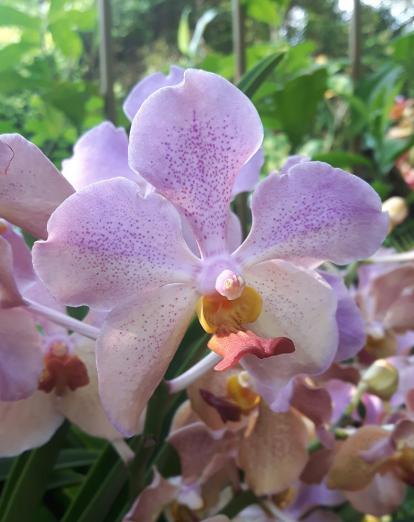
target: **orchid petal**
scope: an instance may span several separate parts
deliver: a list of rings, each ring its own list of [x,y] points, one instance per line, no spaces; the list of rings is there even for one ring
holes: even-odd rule
[[[38,391],[28,398],[22,400],[10,402],[0,402],[0,457],[9,457],[18,455],[24,451],[40,446],[48,441],[63,421],[63,418],[55,408],[54,396]]]
[[[240,363],[254,378],[257,390],[273,409],[279,410],[280,392],[295,375],[302,373],[309,374],[322,372],[330,365],[337,349],[338,337],[335,314],[336,310],[336,298],[331,288],[314,272],[296,267],[285,261],[274,261],[259,264],[251,268],[245,275],[247,283],[259,293],[263,301],[263,310],[257,321],[248,326],[259,336],[268,338],[285,337],[292,339],[296,352],[262,360],[250,355],[245,356]]]
[[[0,310],[0,400],[7,401],[14,401],[27,397],[36,390],[43,365],[43,354],[41,348],[40,338],[34,322],[29,313],[20,307],[6,310]]]
[[[23,300],[18,288],[13,267],[13,254],[11,246],[4,238],[0,236],[0,308],[7,308],[23,305]]]
[[[335,359],[337,363],[353,357],[365,346],[366,339],[365,330],[365,325],[358,307],[346,287],[341,278],[327,272],[318,272],[330,285],[336,294],[338,301],[338,305],[336,314],[336,318],[338,326],[339,336],[338,350]]]
[[[190,223],[203,255],[226,251],[226,233],[229,205],[235,180],[244,164],[252,157],[259,148],[263,137],[263,130],[256,109],[244,94],[226,80],[214,74],[203,71],[189,69],[185,73],[183,82],[176,86],[163,88],[148,98],[134,118],[131,129],[129,155],[131,166],[159,191],[181,210]]]
[[[152,291],[142,292],[136,300],[114,309],[109,315],[97,344],[97,361],[100,393],[103,404],[110,419],[121,432],[130,435],[135,434],[140,416],[147,402],[163,376],[173,356],[194,312],[197,296],[193,288],[178,284],[176,285],[167,285]]]
[[[18,134],[2,134],[0,138],[0,216],[14,224],[28,231],[36,237],[46,238],[46,225],[50,215],[60,203],[74,191],[72,187],[37,147]]]
[[[110,422],[103,409],[99,395],[95,355],[95,342],[77,336],[79,340],[76,350],[76,354],[85,365],[87,369],[89,379],[89,383],[85,386],[81,386],[74,391],[69,391],[61,397],[57,397],[57,406],[63,415],[80,428],[91,436],[104,438],[108,440],[116,440],[122,438],[121,433],[116,430]]]
[[[245,473],[245,481],[256,495],[268,495],[278,493],[289,488],[294,481],[298,479],[305,466],[308,459],[307,445],[308,439],[306,427],[300,415],[292,410],[286,413],[275,413],[270,410],[262,403],[260,407],[260,412],[253,432],[242,440],[239,457],[241,466]]]
[[[233,188],[233,197],[240,193],[245,192],[252,192],[259,181],[260,173],[264,163],[264,153],[261,147],[241,169],[235,181]]]
[[[168,75],[158,72],[152,74],[146,77],[135,85],[128,95],[123,105],[125,115],[126,115],[131,122],[145,100],[152,94],[161,88],[178,84],[184,79],[184,70],[180,67],[172,65]]]
[[[77,191],[90,184],[99,181],[116,177],[124,177],[139,184],[144,193],[146,182],[130,169],[128,163],[128,136],[123,128],[117,128],[110,122],[106,121],[86,132],[75,144],[72,157],[62,162],[62,174],[72,185]]]
[[[23,294],[27,286],[33,284],[36,279],[32,264],[32,259],[31,252],[22,235],[16,232],[11,225],[5,224],[6,229],[2,234],[1,229],[2,225],[0,222],[0,234],[10,245],[13,256],[13,269],[16,281],[20,292]]]
[[[112,309],[115,304],[125,301],[146,288],[157,287],[164,284],[191,280],[191,268],[197,261],[188,249],[182,237],[180,219],[176,210],[161,196],[151,192],[145,199],[140,195],[138,185],[122,177],[92,184],[67,199],[52,216],[48,224],[49,235],[47,242],[38,242],[32,247],[35,270],[54,296],[66,304],[75,306],[86,304],[101,309]]]
[[[326,260],[341,264],[368,257],[377,250],[387,233],[388,219],[386,214],[381,212],[381,200],[369,185],[359,178],[321,162],[310,162],[304,161],[293,166],[283,175],[271,175],[261,183],[254,193],[252,204],[253,224],[249,236],[235,254],[238,260],[248,266],[265,260],[278,258],[287,259],[301,259],[301,264],[314,266]]]

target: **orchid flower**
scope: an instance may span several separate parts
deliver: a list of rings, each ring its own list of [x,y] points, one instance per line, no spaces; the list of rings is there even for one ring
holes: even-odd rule
[[[234,182],[242,167],[260,148],[264,131],[254,106],[238,89],[219,76],[199,70],[186,70],[182,83],[157,90],[141,106],[133,120],[129,146],[129,164],[157,190],[143,197],[136,184],[127,179],[118,178],[92,184],[66,199],[52,215],[48,223],[48,240],[34,245],[34,266],[41,279],[61,302],[75,306],[82,304],[110,311],[97,344],[97,360],[102,400],[114,425],[128,435],[133,434],[141,411],[164,374],[195,310],[209,333],[238,331],[246,326],[264,338],[286,337],[294,341],[295,353],[278,356],[274,367],[271,359],[260,360],[251,355],[243,357],[243,364],[265,383],[284,383],[296,373],[320,372],[329,366],[337,349],[336,299],[332,289],[311,268],[327,259],[337,263],[345,263],[371,255],[378,247],[387,231],[387,217],[381,213],[381,203],[375,192],[359,178],[319,162],[301,162],[293,165],[281,176],[270,176],[256,189],[252,203],[253,225],[247,240],[231,254],[226,243],[227,218]],[[191,253],[182,236],[180,214],[185,216],[197,240],[201,258]]]

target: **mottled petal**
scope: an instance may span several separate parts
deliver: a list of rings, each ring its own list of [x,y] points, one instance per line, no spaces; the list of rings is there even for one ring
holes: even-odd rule
[[[240,193],[245,192],[251,192],[255,187],[259,181],[260,173],[264,163],[264,153],[261,147],[253,156],[241,169],[235,181],[233,188],[233,197]]]
[[[306,161],[310,161],[310,158],[306,156],[302,155],[291,155],[286,159],[284,163],[280,169],[279,174],[284,174],[288,172],[291,168],[298,164]]]
[[[388,310],[384,318],[384,328],[393,329],[395,332],[404,333],[410,330],[414,330],[414,285],[409,292],[405,295],[403,295],[396,300]],[[414,278],[412,283],[414,284]]]
[[[13,401],[27,397],[37,389],[38,381],[43,365],[43,356],[40,339],[36,326],[30,314],[20,307],[6,310],[0,310],[0,401]]]
[[[47,237],[46,225],[50,215],[60,203],[74,191],[71,186],[46,157],[36,146],[18,134],[2,134],[0,138],[0,216],[31,233],[36,237],[43,238]]]
[[[308,162],[304,161],[292,166],[285,175],[271,175],[261,183],[254,193],[252,204],[253,224],[249,236],[236,253],[236,257],[247,266],[264,260],[277,258],[301,260],[301,264],[316,265],[325,260],[330,260],[339,264],[343,264],[372,255],[379,247],[386,235],[388,219],[381,211],[381,200],[372,188],[365,182],[359,178],[321,162]]]
[[[227,228],[227,242],[228,250],[231,252],[235,250],[239,247],[243,240],[241,224],[240,220],[236,214],[232,212],[229,213]]]
[[[37,242],[33,249],[34,266],[38,274],[54,296],[66,304],[76,306],[84,304],[103,309],[112,309],[116,303],[125,301],[148,287],[157,287],[163,284],[186,281],[191,278],[190,267],[196,260],[186,246],[181,233],[180,217],[175,209],[162,197],[153,193],[142,199],[137,185],[128,179],[117,178],[96,183],[88,186],[65,201],[52,216],[48,224],[49,237],[46,242]]]
[[[26,399],[10,402],[0,402],[0,457],[9,457],[17,455],[25,451],[42,445],[48,441],[63,421],[61,414],[56,410],[53,395],[38,391]]]
[[[173,356],[194,312],[197,296],[193,289],[182,285],[167,285],[153,291],[142,292],[135,301],[116,308],[108,317],[97,344],[97,362],[100,393],[103,404],[110,419],[121,432],[131,436],[136,433],[140,416],[147,402],[163,376]]]
[[[336,353],[338,338],[335,314],[336,310],[336,298],[331,288],[314,272],[299,268],[283,261],[261,263],[253,267],[245,274],[247,283],[259,293],[263,300],[263,310],[257,321],[248,327],[261,337],[286,337],[292,340],[295,347],[295,352],[263,360],[248,355],[242,359],[242,366],[254,377],[256,388],[272,408],[278,410],[279,392],[295,375],[303,373],[308,374],[319,373],[327,369]]]
[[[62,173],[77,191],[90,184],[99,181],[116,177],[124,177],[139,184],[144,191],[146,183],[143,179],[129,168],[128,161],[128,138],[124,129],[115,127],[111,122],[104,122],[99,125],[86,132],[75,144],[72,157],[62,162]]]
[[[5,308],[19,306],[23,304],[23,300],[18,288],[13,267],[13,255],[11,245],[4,238],[0,236],[0,308]]]
[[[381,474],[377,473],[374,477],[372,481],[367,484],[364,488],[357,491],[347,492],[346,496],[354,508],[363,513],[379,517],[393,512],[403,503],[405,495],[406,489],[405,485],[395,477],[394,473],[389,473]]]
[[[123,105],[124,112],[131,122],[145,100],[152,94],[161,88],[178,84],[184,79],[184,70],[180,67],[171,65],[169,75],[164,75],[163,73],[157,72],[145,77],[145,78],[136,84],[128,95]]]
[[[64,416],[91,436],[104,438],[108,440],[116,440],[123,437],[121,433],[116,430],[110,422],[103,409],[99,395],[98,386],[98,378],[96,369],[95,346],[95,342],[76,336],[78,339],[76,350],[76,354],[85,365],[87,369],[89,380],[89,384],[80,387],[73,391],[69,391],[61,397],[57,397],[57,406]]]
[[[338,350],[335,359],[337,363],[353,357],[364,347],[366,340],[365,329],[365,325],[358,307],[346,287],[341,278],[330,273],[319,271],[320,275],[330,284],[336,294],[338,301],[338,305],[336,314],[336,318],[338,326],[339,337]]]
[[[389,309],[395,301],[401,297],[406,289],[412,288],[414,285],[414,264],[406,264],[381,274],[372,280],[370,289],[372,298],[374,303],[374,312],[378,318],[384,318]]]
[[[179,487],[172,484],[166,480],[155,469],[154,477],[152,483],[143,490],[133,505],[131,509],[124,518],[122,522],[156,522],[165,507],[173,501],[177,496],[179,492]]]
[[[242,440],[239,455],[240,464],[245,473],[245,481],[256,495],[266,495],[278,493],[289,488],[294,481],[298,479],[306,464],[308,457],[307,446],[308,440],[306,427],[300,415],[292,410],[286,413],[273,413],[262,402],[258,419],[253,432]]]
[[[13,257],[13,269],[15,278],[20,292],[23,294],[27,287],[35,282],[36,278],[33,268],[31,252],[24,239],[21,234],[15,231],[11,225],[5,223],[6,230],[2,233],[2,223],[0,223],[0,236],[7,240],[11,248]]]
[[[345,499],[341,492],[329,490],[324,483],[308,485],[301,482],[298,488],[297,496],[292,506],[288,506],[287,513],[296,520],[309,520],[307,517],[302,519],[301,516],[308,512],[313,508],[318,506],[335,506],[343,503]],[[325,522],[324,518],[313,520],[315,522]]]
[[[256,109],[244,94],[226,80],[214,74],[203,71],[190,69],[185,72],[184,81],[175,87],[167,87],[156,92],[144,103],[132,123],[129,154],[130,165],[158,190],[180,209],[190,222],[203,254],[207,255],[226,251],[226,233],[229,205],[235,180],[241,169],[260,147],[263,136],[263,130]]]

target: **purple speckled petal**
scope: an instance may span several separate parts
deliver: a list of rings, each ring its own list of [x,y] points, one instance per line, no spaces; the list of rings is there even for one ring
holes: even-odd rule
[[[46,225],[50,215],[57,206],[73,192],[73,188],[39,149],[33,144],[18,134],[2,134],[0,138],[0,216],[28,231],[37,237],[43,238],[47,236]]]
[[[252,204],[253,224],[249,236],[236,253],[237,258],[247,266],[268,259],[302,259],[301,264],[316,265],[325,260],[329,260],[341,264],[368,257],[376,251],[387,233],[388,219],[386,214],[381,212],[381,200],[372,188],[360,178],[334,168],[325,163],[305,161],[296,164],[283,175],[271,175],[261,183],[254,193]]]
[[[336,316],[339,334],[339,339],[338,350],[335,359],[337,363],[353,357],[364,347],[366,339],[365,330],[365,325],[358,307],[346,287],[341,278],[330,273],[319,271],[320,275],[330,284],[337,296],[338,304]]]
[[[242,167],[259,149],[263,136],[263,129],[257,112],[250,100],[240,91],[226,80],[212,73],[190,69],[185,72],[184,81],[177,86],[163,88],[148,98],[134,118],[131,129],[129,155],[130,165],[160,192],[179,208],[188,219],[204,256],[226,251],[226,234],[229,205],[235,180]]]
[[[298,374],[309,374],[322,372],[329,366],[336,353],[338,336],[335,314],[336,310],[336,296],[327,283],[314,272],[296,267],[288,262],[282,261],[275,262],[271,261],[253,266],[245,274],[247,284],[255,289],[263,298],[263,309],[257,321],[248,327],[258,335],[266,338],[289,337],[295,345],[295,352],[290,354],[281,354],[276,357],[261,360],[249,355],[242,359],[241,364],[254,378],[258,391],[275,411],[279,409],[280,390],[287,385],[292,377]]]
[[[53,394],[48,394],[38,391],[26,399],[10,402],[0,402],[0,457],[10,457],[18,455],[24,451],[43,445],[48,441],[63,421],[63,417],[58,411],[55,406],[55,398]]]
[[[264,153],[261,147],[254,155],[241,169],[235,181],[233,188],[233,197],[242,192],[249,192],[253,190],[259,181],[260,171],[263,166],[264,162]]]
[[[53,214],[48,224],[49,235],[47,242],[37,242],[32,249],[35,270],[54,296],[63,303],[75,306],[86,304],[101,309],[112,309],[118,304],[131,298],[146,289],[169,283],[191,280],[191,269],[197,261],[188,249],[181,234],[180,216],[174,207],[160,195],[152,193],[143,199],[136,184],[124,178],[116,178],[92,184],[67,199]]]
[[[284,174],[288,172],[291,168],[298,164],[306,161],[310,161],[310,158],[306,156],[302,155],[290,155],[286,160],[280,169],[279,174]]]
[[[197,297],[195,290],[184,285],[167,285],[155,290],[141,293],[136,300],[115,309],[108,317],[97,344],[97,361],[100,395],[108,416],[117,428],[126,435],[136,434],[139,418],[147,402],[163,376],[185,332],[195,308]]]
[[[168,75],[158,72],[152,74],[146,77],[135,85],[128,95],[123,105],[124,112],[131,122],[145,100],[152,94],[163,87],[175,85],[181,82],[184,77],[184,69],[174,65],[170,67],[170,71]]]
[[[41,341],[34,322],[30,314],[20,307],[6,310],[0,310],[0,401],[14,401],[27,397],[37,389],[38,381],[43,365],[43,354],[41,348]]]
[[[128,140],[126,132],[123,128],[116,128],[111,122],[104,122],[99,125],[86,132],[75,144],[72,157],[62,162],[62,173],[77,191],[94,182],[117,177],[124,177],[136,182],[141,186],[144,192],[146,182],[137,174],[130,169],[128,163]]]

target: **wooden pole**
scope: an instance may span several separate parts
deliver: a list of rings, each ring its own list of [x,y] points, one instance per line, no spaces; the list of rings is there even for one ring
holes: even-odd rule
[[[116,124],[116,107],[114,93],[114,79],[113,56],[111,25],[111,13],[110,0],[98,0],[99,22],[99,31],[100,81],[100,87],[101,93],[104,99],[104,106],[106,118]]]

